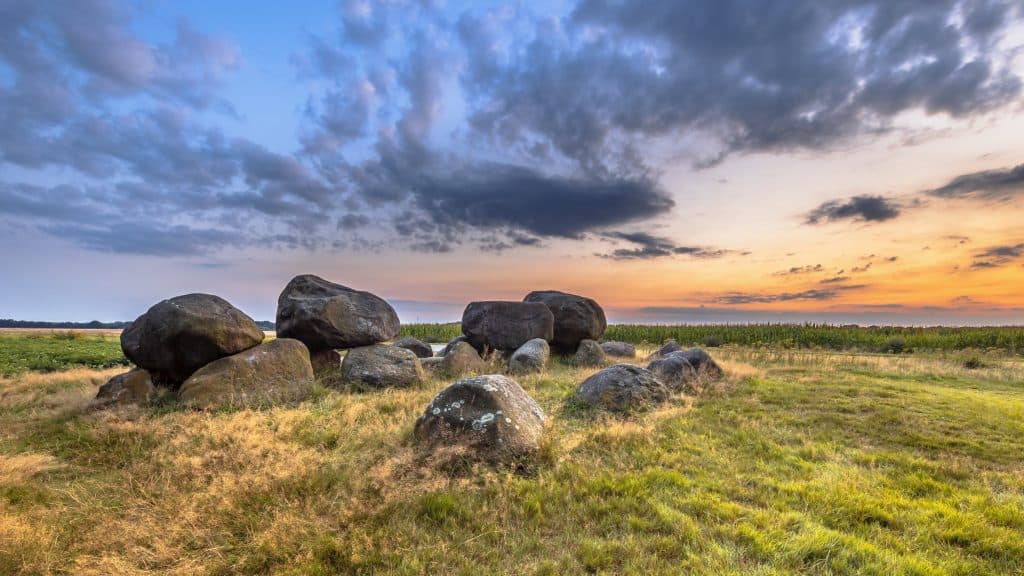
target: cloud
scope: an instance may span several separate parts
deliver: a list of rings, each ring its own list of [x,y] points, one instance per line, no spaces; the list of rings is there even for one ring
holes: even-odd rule
[[[941,187],[926,191],[926,194],[941,198],[961,198],[987,200],[1004,200],[1020,194],[1024,193],[1024,163],[1012,168],[981,171],[957,176]]]
[[[827,301],[833,299],[843,292],[864,289],[867,285],[845,285],[827,289],[812,289],[796,292],[770,294],[758,293],[732,292],[722,295],[714,299],[715,303],[731,305],[740,305],[756,303],[768,303],[802,301]]]
[[[788,270],[780,271],[772,274],[776,276],[792,276],[813,273],[819,273],[824,271],[824,267],[820,264],[808,265],[788,268]]]
[[[625,233],[627,232],[602,232],[601,237],[616,240],[623,240],[638,245],[640,248],[630,249],[616,249],[607,254],[600,254],[601,257],[616,260],[627,260],[652,259],[679,255],[683,255],[699,259],[712,259],[722,257],[732,252],[728,250],[677,245],[670,239],[641,232]]]
[[[833,200],[824,203],[806,215],[805,223],[813,225],[844,220],[868,222],[880,222],[893,219],[900,215],[901,209],[893,200],[880,196],[855,196],[845,201]]]
[[[821,284],[832,284],[845,282],[851,279],[847,276],[838,275],[833,277],[827,278],[820,281]]]
[[[1014,262],[1024,256],[1024,243],[1013,245],[999,245],[991,247],[975,254],[975,259],[971,265],[972,268],[980,269],[987,268],[997,268]]]

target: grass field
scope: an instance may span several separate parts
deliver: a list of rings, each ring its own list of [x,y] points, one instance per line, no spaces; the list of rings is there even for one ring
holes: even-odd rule
[[[0,375],[11,375],[27,371],[56,371],[77,367],[106,368],[128,364],[121,351],[118,332],[96,331],[0,330]]]
[[[99,384],[118,370],[77,369],[46,374],[26,372],[0,379],[0,574],[680,574],[1022,574],[1024,563],[1024,363],[1013,357],[995,358],[972,370],[955,357],[923,354],[875,355],[725,346],[712,351],[728,371],[727,379],[700,399],[680,396],[658,409],[622,418],[581,410],[566,402],[578,382],[594,370],[578,370],[556,360],[547,374],[518,379],[550,416],[542,453],[530,475],[485,468],[457,478],[420,466],[410,440],[413,421],[446,382],[434,380],[416,389],[357,394],[321,389],[306,403],[263,411],[190,412],[168,405],[118,414],[83,411]]]

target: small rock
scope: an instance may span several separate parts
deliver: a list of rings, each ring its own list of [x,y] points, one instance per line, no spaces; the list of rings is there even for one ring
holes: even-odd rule
[[[465,335],[460,335],[450,340],[443,349],[436,354],[436,356],[446,356],[455,345],[460,342],[469,342],[469,339]]]
[[[376,388],[391,387],[409,387],[420,383],[425,377],[419,358],[410,350],[386,345],[375,345],[350,349],[347,353],[341,365],[341,379],[343,383],[362,385]]]
[[[157,392],[150,375],[145,369],[136,368],[131,371],[114,376],[106,383],[100,387],[96,397],[91,404],[92,409],[100,409],[133,405],[146,406],[155,399]]]
[[[468,374],[479,374],[487,371],[488,364],[468,342],[458,342],[452,348],[447,355],[444,356],[441,365],[441,372],[448,376],[460,376]]]
[[[479,350],[515,350],[527,341],[537,337],[549,341],[553,334],[553,316],[545,304],[533,302],[508,302],[490,301],[488,302],[471,302],[464,311],[461,327],[463,332],[468,338],[473,347]]]
[[[670,340],[661,347],[646,358],[647,361],[655,360],[671,353],[681,351],[682,347],[674,340]]]
[[[410,350],[420,358],[429,358],[434,356],[433,351],[430,345],[425,343],[414,337],[405,337],[393,343],[393,346]]]
[[[550,348],[548,343],[544,339],[536,338],[528,341],[514,351],[508,362],[509,371],[513,374],[527,374],[543,372],[546,367],[550,353]]]
[[[543,431],[545,416],[540,407],[514,380],[502,375],[486,375],[462,379],[449,386],[436,396],[416,422],[414,430],[416,444],[435,451],[456,447],[464,449],[469,454],[462,454],[494,462],[508,462],[527,456],[537,451]]]
[[[698,377],[712,379],[716,379],[720,378],[725,374],[722,369],[706,351],[700,348],[695,347],[681,351],[682,354],[694,368]]]
[[[603,349],[595,340],[581,340],[571,363],[577,367],[593,367],[605,365],[606,359]]]
[[[696,385],[697,375],[696,371],[682,351],[677,351],[653,361],[647,366],[648,370],[669,387],[672,391],[684,391],[691,394],[698,392]]]
[[[575,398],[585,404],[614,411],[627,411],[646,408],[665,401],[669,397],[670,391],[654,374],[643,368],[628,364],[616,364],[600,371],[587,378],[578,388],[575,394]]]
[[[313,387],[314,375],[308,350],[301,341],[285,338],[277,338],[243,352],[214,361],[197,371],[183,383],[178,393],[179,400],[183,405],[206,409],[225,407],[263,407],[277,403],[298,401],[307,397]]]
[[[524,302],[537,302],[545,304],[554,315],[553,336],[550,340],[552,348],[562,353],[570,353],[576,350],[580,342],[587,339],[596,340],[600,338],[607,326],[605,314],[600,305],[592,299],[582,296],[556,291],[533,291],[524,298]]]
[[[634,358],[636,355],[636,351],[635,346],[629,343],[617,341],[607,341],[600,344],[605,354],[608,356],[624,358]]]

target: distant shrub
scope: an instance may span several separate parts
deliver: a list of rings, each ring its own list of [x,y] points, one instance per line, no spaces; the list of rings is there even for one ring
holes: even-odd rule
[[[702,339],[702,344],[706,347],[719,347],[723,345],[723,340],[720,336],[713,334],[709,334]]]
[[[961,363],[965,369],[976,369],[985,368],[987,365],[979,356],[975,355],[970,355],[963,359]]]
[[[56,340],[64,340],[71,341],[83,339],[85,335],[83,333],[69,330],[68,331],[56,332],[52,333],[51,337]]]
[[[907,346],[905,339],[901,337],[891,337],[886,342],[884,346],[883,351],[890,353],[897,354],[904,352]]]

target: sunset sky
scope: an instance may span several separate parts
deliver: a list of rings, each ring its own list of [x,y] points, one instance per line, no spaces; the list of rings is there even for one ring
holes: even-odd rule
[[[557,289],[589,295],[603,304],[611,321],[670,322],[815,321],[872,324],[1024,324],[1024,9],[1020,0],[562,1],[541,2],[317,1],[296,3],[180,0],[0,0],[0,319],[128,321],[162,298],[190,292],[218,293],[257,319],[273,319],[278,293],[294,274],[311,273],[388,298],[404,322],[457,320],[471,299],[520,299],[532,289]]]

